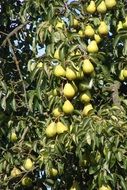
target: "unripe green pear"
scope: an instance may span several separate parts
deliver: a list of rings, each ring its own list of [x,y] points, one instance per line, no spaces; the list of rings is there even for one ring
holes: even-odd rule
[[[124,70],[121,70],[119,75],[119,79],[122,81],[125,79],[123,74]]]
[[[50,137],[54,137],[56,134],[56,123],[55,122],[51,122],[46,128],[45,132],[46,136],[50,138]]]
[[[31,170],[33,167],[33,163],[31,159],[29,158],[28,158],[24,161],[24,165],[23,165],[26,170]]]
[[[69,100],[66,100],[64,103],[62,108],[64,113],[69,114],[71,114],[74,110],[74,108],[72,104]]]
[[[106,13],[107,9],[105,2],[106,1],[103,1],[98,5],[97,10],[99,13]]]
[[[87,26],[86,27],[84,32],[86,36],[91,37],[94,35],[94,29],[89,25]]]
[[[79,30],[78,33],[78,34],[81,38],[86,36],[85,35],[85,34],[83,30]]]
[[[55,65],[54,71],[54,75],[58,77],[64,77],[66,75],[66,71],[64,69],[61,65],[57,65],[56,67]]]
[[[107,35],[109,31],[108,28],[107,24],[103,21],[102,22],[101,20],[100,25],[98,29],[99,34],[102,35]]]
[[[75,90],[73,86],[69,83],[66,83],[63,90],[64,96],[68,98],[73,98],[75,95]]]
[[[68,127],[63,124],[63,123],[59,121],[59,122],[56,123],[57,130],[57,134],[61,134],[68,130]]]
[[[24,177],[21,182],[23,186],[24,186],[28,187],[32,185],[32,179],[28,177]]]
[[[87,47],[87,51],[90,53],[97,53],[99,49],[98,48],[97,42],[94,40],[92,40]]]
[[[114,8],[112,7],[116,6],[116,0],[105,0],[106,7],[109,9]]]
[[[94,1],[92,0],[91,0],[89,5],[88,6],[86,10],[88,11],[86,12],[93,14],[96,10],[96,6]]]
[[[76,77],[76,72],[72,69],[68,67],[66,69],[66,78],[69,80],[75,80],[77,76]]]
[[[51,178],[52,177],[56,177],[58,174],[58,170],[54,168],[51,168],[50,173]]]
[[[12,132],[10,135],[10,141],[12,142],[16,142],[17,140],[17,136],[15,132]]]
[[[94,68],[92,64],[89,59],[85,59],[83,62],[82,69],[83,67],[83,71],[85,74],[89,74],[93,72],[94,70]]]

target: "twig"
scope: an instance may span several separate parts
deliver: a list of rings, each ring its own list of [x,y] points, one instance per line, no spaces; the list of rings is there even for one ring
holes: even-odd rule
[[[27,134],[29,127],[27,126],[24,130],[24,131],[19,142],[20,146],[22,145],[22,142],[25,137],[26,133]]]
[[[0,31],[1,34],[7,35],[1,46],[6,46],[7,41],[15,34],[20,30],[27,24],[30,22],[28,21],[26,21],[26,22],[18,26],[8,34],[8,35],[5,33]]]
[[[19,62],[14,51],[12,44],[9,38],[7,38],[8,43],[10,47],[11,52],[13,56],[13,59],[16,65],[17,70],[19,74],[22,84],[24,93],[25,102],[26,106],[28,105],[27,102],[27,97],[25,85],[22,75],[19,65]]]

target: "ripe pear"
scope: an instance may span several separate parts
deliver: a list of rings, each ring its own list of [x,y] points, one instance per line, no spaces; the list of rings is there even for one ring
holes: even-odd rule
[[[10,141],[12,142],[16,142],[17,140],[17,136],[15,132],[12,132],[10,135]]]
[[[43,64],[44,63],[40,62],[37,64],[37,68],[42,68]]]
[[[127,15],[125,18],[125,22],[123,24],[123,28],[127,28]]]
[[[82,101],[84,103],[89,103],[91,99],[91,95],[89,91],[87,91],[83,93],[80,95],[80,101]]]
[[[85,59],[83,62],[82,69],[83,67],[83,71],[85,74],[89,74],[93,72],[94,70],[94,69],[93,65],[89,59]]]
[[[31,186],[32,182],[32,179],[28,177],[24,177],[21,182],[23,186],[27,186],[27,187]]]
[[[16,177],[20,175],[21,173],[21,172],[18,168],[14,167],[11,172],[11,177]]]
[[[122,81],[125,79],[123,73],[124,70],[121,70],[119,75],[119,79]]]
[[[54,113],[52,114],[56,117],[59,117],[61,114],[61,112],[59,108],[55,108],[52,113]]]
[[[98,5],[97,10],[99,13],[105,13],[107,11],[107,7],[106,6],[105,1],[103,1]]]
[[[56,25],[55,26],[56,29],[63,29],[64,27],[64,22],[62,21],[57,21]]]
[[[87,51],[90,53],[97,53],[99,49],[98,48],[97,42],[94,40],[93,39],[87,47]]]
[[[47,137],[51,138],[49,137],[54,137],[56,134],[56,123],[55,122],[51,122],[46,128],[45,133],[47,136]]]
[[[92,109],[93,111],[93,107],[92,104],[88,103],[90,104],[88,104],[85,106],[84,107],[83,112],[82,112],[84,116],[87,116]]]
[[[100,25],[98,29],[99,34],[102,35],[107,35],[109,31],[108,28],[107,24],[103,21],[102,22],[101,20]]]
[[[119,21],[117,27],[117,32],[121,29],[123,28],[123,24],[122,21]]]
[[[89,25],[87,26],[86,27],[84,32],[86,36],[91,37],[94,35],[94,29]]]
[[[107,186],[103,185],[98,189],[101,190],[112,190],[110,186]]]
[[[83,30],[79,30],[78,33],[78,34],[81,38],[85,36],[85,34]]]
[[[64,96],[68,98],[73,98],[75,95],[75,90],[73,86],[69,83],[66,83],[63,90]]]
[[[55,53],[54,54],[54,58],[56,59],[60,59],[60,54],[59,49],[56,49]]]
[[[79,50],[78,49],[75,53],[76,57],[77,56],[81,55],[81,51]]]
[[[59,121],[59,123],[58,121],[56,125],[57,127],[57,134],[59,134],[63,133],[68,130],[67,126],[66,126],[62,123]]]
[[[54,177],[58,175],[58,170],[54,168],[53,167],[50,171],[50,176]]]
[[[66,100],[63,105],[62,108],[64,113],[69,114],[71,114],[74,110],[74,108],[72,104],[69,100]]]
[[[123,77],[126,78],[127,78],[127,69],[124,69],[123,72]]]
[[[24,161],[24,165],[23,165],[26,170],[31,170],[33,167],[33,163],[31,159],[29,158],[28,158]]]
[[[57,65],[56,67],[55,65],[54,71],[54,75],[58,77],[64,77],[66,75],[66,71],[64,69],[61,65]]]
[[[78,20],[74,18],[73,21],[73,26],[77,27],[79,25],[79,21]]]
[[[109,9],[114,8],[112,7],[116,6],[116,0],[105,0],[106,7]]]
[[[66,78],[69,80],[75,80],[77,76],[76,75],[75,71],[72,69],[68,67],[66,69]]]
[[[94,38],[97,43],[100,43],[101,42],[101,38],[97,33],[96,35],[95,33]]]
[[[96,11],[96,6],[94,1],[92,0],[91,0],[89,5],[88,6],[86,10],[87,10],[87,12],[92,14],[93,13]]]

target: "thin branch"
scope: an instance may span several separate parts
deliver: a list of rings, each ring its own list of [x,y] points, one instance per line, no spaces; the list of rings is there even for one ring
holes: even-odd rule
[[[11,52],[13,56],[13,59],[16,65],[17,70],[19,74],[22,84],[24,93],[25,103],[27,107],[28,103],[27,105],[28,102],[27,101],[27,97],[25,85],[21,71],[19,66],[19,62],[14,51],[12,44],[9,38],[7,38],[8,43],[10,47]]]
[[[4,33],[5,32],[0,31],[1,34],[7,35],[7,36],[3,42],[1,46],[4,46],[5,48],[6,44],[11,37],[15,34],[17,34],[18,31],[22,29],[25,25],[29,23],[29,21],[26,21],[26,22],[18,26],[8,34]]]

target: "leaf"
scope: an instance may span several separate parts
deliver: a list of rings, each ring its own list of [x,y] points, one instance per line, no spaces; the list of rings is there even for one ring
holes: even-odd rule
[[[1,107],[4,109],[2,110],[6,110],[6,96],[4,96],[1,100]]]

